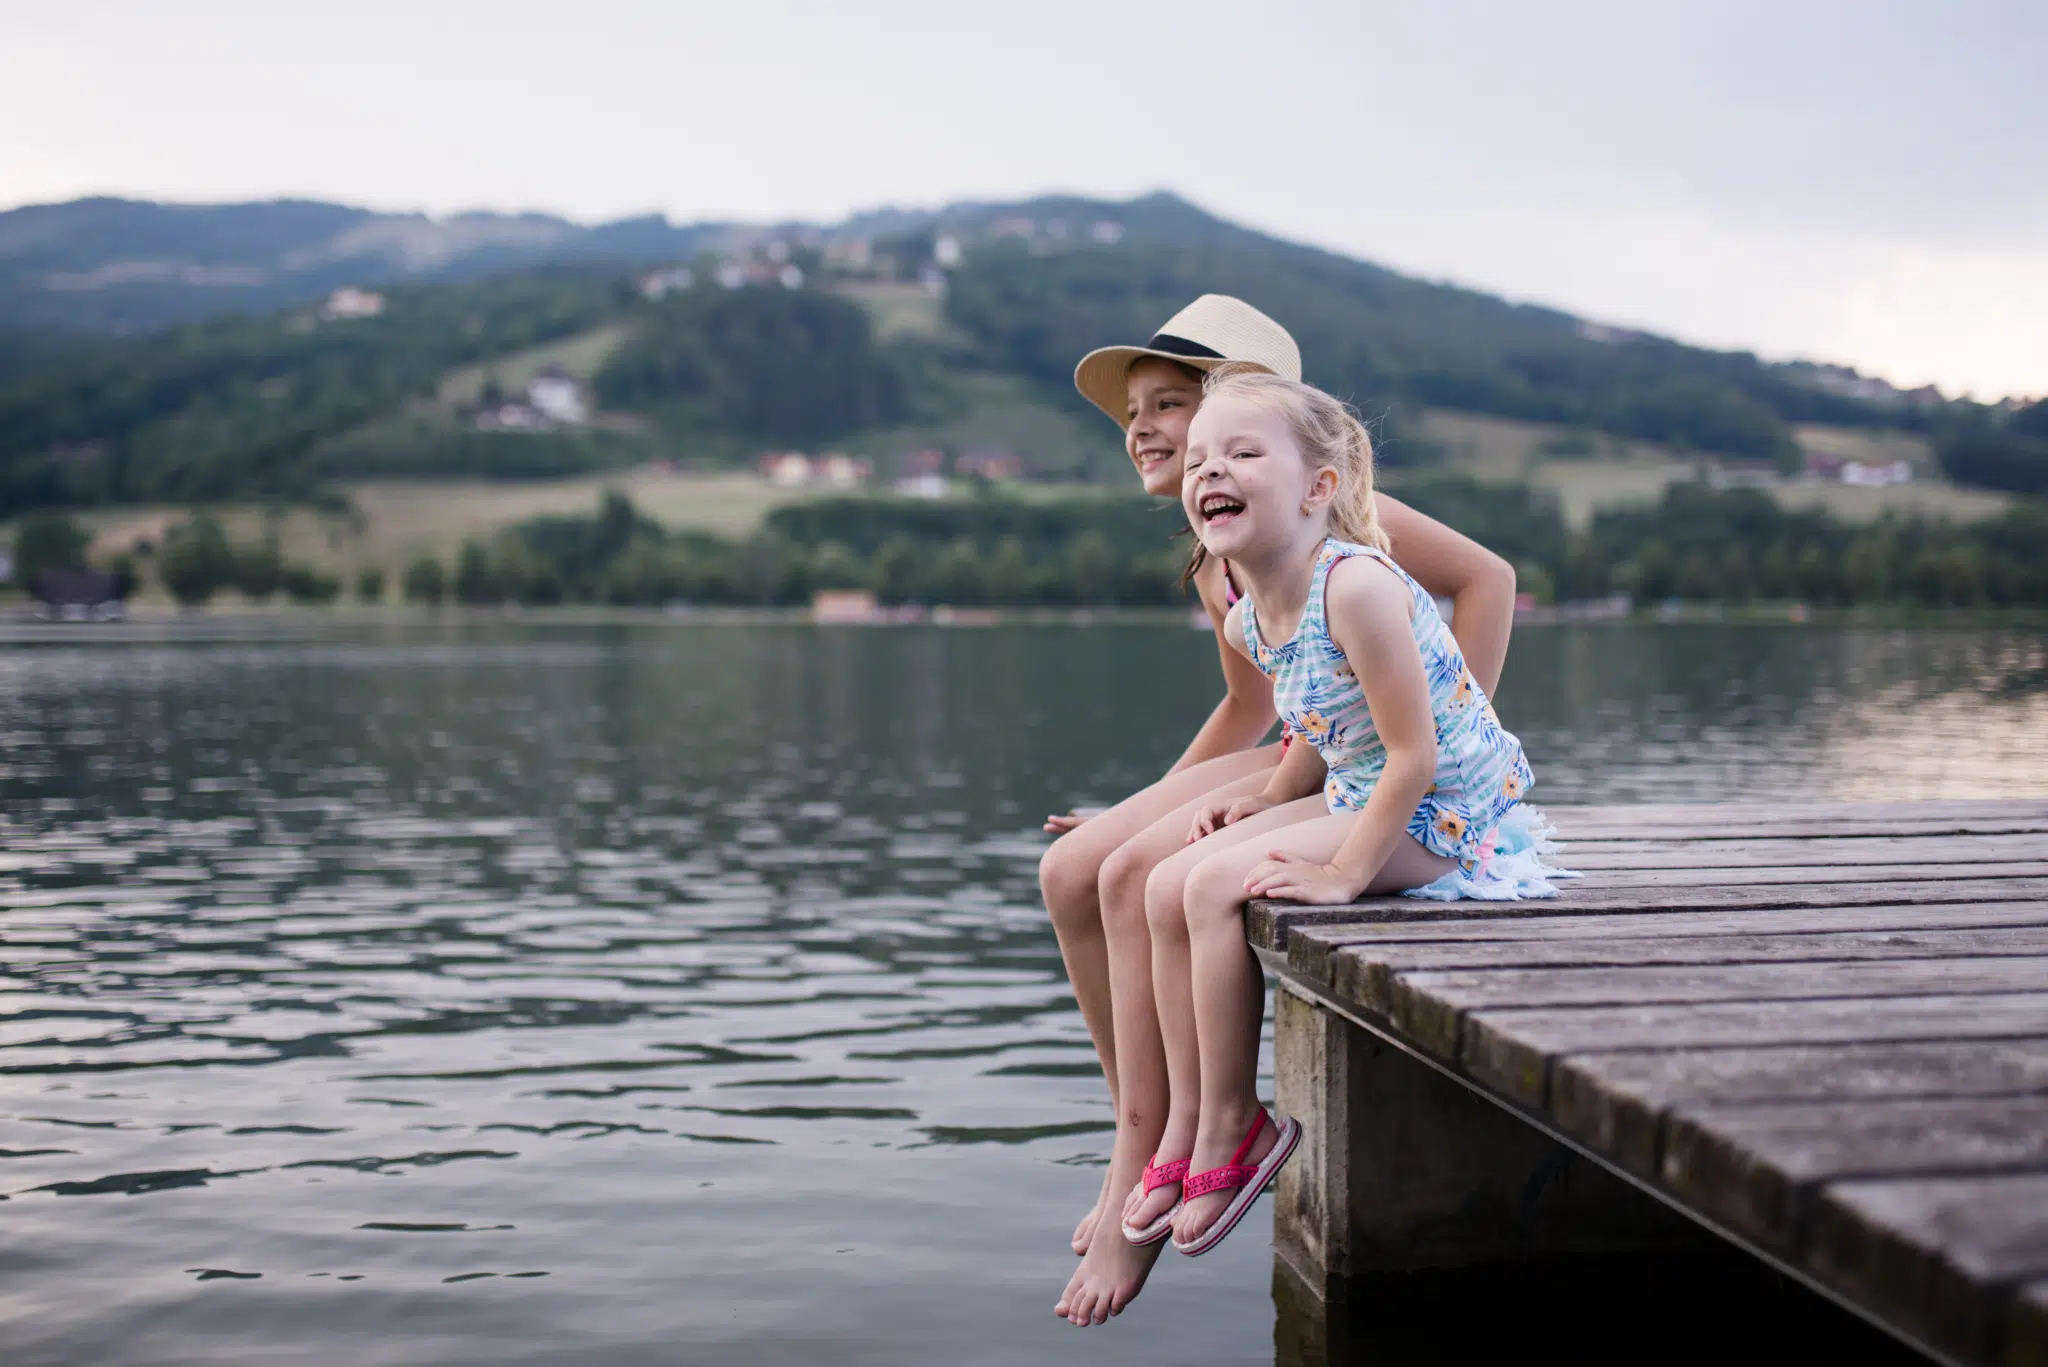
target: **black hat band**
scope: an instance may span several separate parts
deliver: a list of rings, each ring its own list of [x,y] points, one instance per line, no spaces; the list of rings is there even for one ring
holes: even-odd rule
[[[1212,359],[1225,359],[1223,353],[1199,343],[1174,335],[1161,332],[1154,335],[1146,345],[1146,349],[1182,356]]]

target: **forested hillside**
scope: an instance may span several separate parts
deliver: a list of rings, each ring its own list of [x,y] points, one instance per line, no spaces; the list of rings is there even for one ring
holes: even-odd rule
[[[310,497],[325,479],[352,472],[321,465],[322,444],[430,393],[449,369],[578,331],[615,314],[632,297],[629,284],[614,272],[560,268],[470,284],[395,288],[383,315],[326,325],[300,312],[254,319],[226,317],[141,338],[100,343],[0,389],[0,512],[49,504],[200,500],[259,496]]]
[[[2034,413],[1863,402],[1801,380],[1802,371],[1607,328],[1252,233],[1163,194],[1123,203],[1060,199],[873,216],[830,228],[680,229],[649,219],[586,229],[535,217],[432,221],[305,204],[186,209],[100,200],[0,216],[0,515],[51,504],[315,497],[330,482],[368,475],[549,475],[662,457],[685,465],[748,462],[763,449],[853,444],[887,470],[913,442],[980,445],[991,403],[1049,414],[1032,439],[1087,448],[1017,452],[1028,473],[1115,477],[1116,439],[1071,391],[1074,361],[1097,344],[1140,340],[1195,294],[1213,290],[1245,296],[1288,326],[1301,342],[1309,376],[1402,431],[1402,416],[1426,407],[1541,420],[1716,457],[1791,462],[1794,423],[1915,427],[1935,434],[1952,477],[2020,493],[2048,488],[2048,436]],[[308,303],[256,316],[228,313],[136,336],[92,338],[88,308],[62,333],[38,328],[38,308],[162,286],[190,309],[196,279],[307,282],[344,267],[400,278],[355,311]],[[506,409],[504,380],[561,360],[578,366],[576,413],[559,421]],[[551,253],[583,264],[530,265],[472,280],[406,280]],[[175,280],[122,270],[121,261],[185,262]]]
[[[671,225],[659,217],[628,219],[589,228],[547,215],[470,213],[437,220],[418,214],[388,214],[328,203],[292,201],[218,205],[157,204],[110,197],[0,211],[0,328],[135,332],[231,313],[267,312],[316,300],[338,285],[468,279],[521,266],[583,262],[634,263],[687,256],[718,236],[715,225]]]
[[[1898,417],[1869,405],[1789,383],[1750,355],[1717,353],[1646,337],[1600,342],[1581,335],[1578,320],[1550,310],[1513,306],[1490,296],[1410,279],[1355,261],[1241,232],[1216,241],[1165,248],[1140,242],[1091,251],[1039,256],[1014,248],[975,255],[958,272],[947,310],[985,365],[1016,370],[1050,386],[1065,382],[1077,357],[1106,338],[1139,338],[1198,292],[1238,294],[1285,322],[1301,345],[1307,379],[1371,407],[1405,403],[1568,423],[1715,453],[1772,460],[1790,451],[1792,422],[1887,425]]]

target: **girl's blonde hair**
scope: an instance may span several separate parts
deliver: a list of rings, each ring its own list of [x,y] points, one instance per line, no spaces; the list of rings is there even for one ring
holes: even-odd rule
[[[1337,539],[1386,551],[1390,542],[1378,523],[1374,493],[1374,469],[1371,439],[1361,419],[1349,405],[1320,390],[1249,365],[1228,362],[1210,371],[1204,382],[1204,404],[1221,395],[1240,396],[1276,411],[1288,424],[1310,469],[1335,468],[1340,483],[1331,505],[1329,534]]]

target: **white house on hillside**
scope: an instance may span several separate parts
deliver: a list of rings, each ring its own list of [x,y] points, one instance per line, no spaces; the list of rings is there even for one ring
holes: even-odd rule
[[[383,313],[386,299],[381,294],[352,287],[341,287],[333,291],[321,310],[321,317],[329,321],[373,317]]]
[[[550,366],[538,372],[528,386],[528,404],[547,421],[568,425],[580,425],[588,420],[588,407],[577,380],[559,367]]]

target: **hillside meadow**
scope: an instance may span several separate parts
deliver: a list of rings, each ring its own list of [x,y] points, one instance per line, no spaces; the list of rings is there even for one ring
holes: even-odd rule
[[[780,488],[745,470],[708,472],[649,465],[567,478],[539,480],[361,480],[340,485],[353,513],[251,504],[223,504],[214,509],[231,538],[242,544],[275,537],[285,557],[351,582],[360,570],[377,567],[394,579],[423,555],[451,563],[465,542],[483,542],[537,517],[590,515],[607,489],[623,491],[642,515],[671,533],[701,533],[729,540],[750,535],[774,509],[824,495],[822,490]],[[1463,473],[1505,490],[1523,486],[1555,496],[1567,527],[1583,532],[1598,510],[1655,503],[1668,486],[1694,483],[1702,470],[1699,461],[1650,443],[1595,440],[1592,454],[1559,455],[1560,448],[1578,449],[1584,435],[1555,425],[1440,412],[1428,414],[1416,431],[1427,443],[1428,463],[1385,470],[1382,481],[1394,493],[1440,470]],[[1868,524],[1889,510],[1969,522],[1996,515],[2010,503],[2008,496],[1944,484],[1924,446],[1904,437],[1846,429],[1801,428],[1801,444],[1869,461],[1905,459],[1915,466],[1916,483],[1882,488],[1780,482],[1765,489],[1782,508],[1824,510],[1845,523]],[[157,543],[188,510],[172,504],[84,509],[79,518],[93,535],[92,556],[99,564]],[[1053,483],[1008,485],[1004,496],[1043,502],[1114,494],[1115,486]],[[1016,399],[991,378],[992,408]]]
[[[670,530],[733,537],[747,535],[773,508],[805,496],[744,473],[676,474],[645,468],[557,480],[509,481],[459,480],[373,480],[343,486],[359,515],[355,517],[298,506],[283,509],[231,504],[214,509],[228,535],[239,544],[275,536],[284,557],[348,579],[364,568],[380,568],[393,577],[422,555],[451,560],[464,541],[484,539],[537,517],[591,514],[608,488],[625,491],[643,513]],[[77,517],[93,535],[92,556],[98,563],[161,541],[166,530],[187,515],[183,507],[149,506],[84,510]]]
[[[1655,501],[1667,487],[1712,476],[1721,467],[1701,455],[1650,442],[1613,437],[1557,425],[1440,410],[1427,413],[1415,429],[1423,443],[1417,464],[1463,472],[1492,485],[1528,484],[1556,495],[1568,526],[1583,530],[1598,509]],[[1807,424],[1793,429],[1802,452],[1880,466],[1903,460],[1914,470],[1911,484],[1867,487],[1782,477],[1771,471],[1743,471],[1741,478],[1766,488],[1783,507],[1823,509],[1846,522],[1868,522],[1891,510],[1968,521],[1997,515],[2010,505],[2011,496],[1994,491],[1960,487],[1945,479],[1928,439],[1912,433]],[[1388,487],[1398,487],[1405,470],[1388,471]]]

